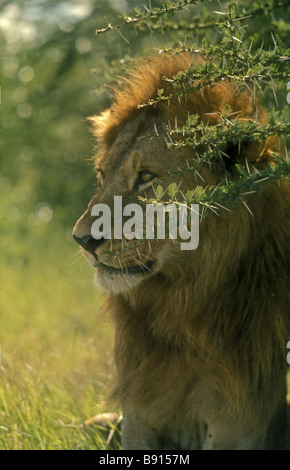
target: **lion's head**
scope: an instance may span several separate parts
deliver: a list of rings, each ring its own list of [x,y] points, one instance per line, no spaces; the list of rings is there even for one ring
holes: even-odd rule
[[[174,97],[174,91],[169,81],[177,72],[187,69],[191,63],[199,63],[203,60],[197,55],[182,54],[177,57],[166,54],[146,61],[132,70],[121,89],[116,89],[112,106],[100,115],[90,118],[93,125],[93,131],[98,139],[98,151],[95,160],[98,182],[98,191],[89,204],[88,209],[75,225],[74,237],[82,245],[84,253],[88,260],[96,269],[96,281],[99,286],[114,293],[123,293],[153,276],[171,271],[172,267],[182,266],[184,270],[189,258],[195,254],[180,250],[180,240],[161,239],[143,240],[129,240],[125,237],[116,236],[116,221],[126,205],[141,203],[137,196],[155,197],[153,185],[161,179],[163,188],[175,181],[182,195],[198,186],[215,185],[225,173],[231,177],[235,177],[235,162],[242,161],[253,162],[267,160],[268,152],[267,145],[254,144],[241,146],[225,145],[219,161],[215,162],[214,169],[206,163],[195,172],[184,172],[182,177],[169,177],[170,170],[189,167],[193,168],[198,155],[191,148],[177,149],[170,147],[171,138],[168,134],[168,127],[181,126],[185,123],[189,115],[198,114],[201,120],[209,125],[218,123],[226,108],[230,106],[232,119],[247,120],[264,119],[264,112],[258,108],[250,94],[239,91],[226,81],[211,87],[207,87],[186,96]],[[91,228],[97,216],[92,211],[96,204],[105,204],[110,208],[112,217],[111,233],[98,240],[92,237]],[[167,102],[159,102],[151,106],[140,106],[155,98],[160,87],[168,94],[173,94],[169,107]],[[122,195],[122,206],[114,204],[114,198]]]

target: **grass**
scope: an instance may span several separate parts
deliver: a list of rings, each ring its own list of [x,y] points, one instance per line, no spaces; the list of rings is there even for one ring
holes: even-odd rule
[[[103,298],[93,287],[93,271],[81,257],[75,243],[68,240],[56,224],[51,223],[37,228],[27,234],[3,233],[2,242],[0,339],[1,349],[0,382],[0,449],[18,450],[45,449],[106,449],[105,436],[100,430],[85,430],[80,426],[84,420],[99,412],[114,411],[105,401],[106,392],[114,374],[113,359],[113,333],[110,319],[102,313]]]

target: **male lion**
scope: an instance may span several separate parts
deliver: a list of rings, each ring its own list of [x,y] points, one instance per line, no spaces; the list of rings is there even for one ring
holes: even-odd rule
[[[199,248],[189,251],[180,249],[179,241],[170,239],[142,241],[117,239],[93,239],[90,228],[96,219],[91,213],[93,206],[102,202],[113,209],[114,195],[122,196],[124,205],[139,202],[138,196],[154,197],[153,183],[168,176],[169,170],[197,165],[197,154],[189,147],[170,148],[166,136],[166,125],[182,127],[189,115],[198,114],[201,121],[213,125],[218,123],[226,109],[231,109],[231,119],[266,121],[266,112],[257,105],[249,92],[242,92],[225,80],[211,88],[206,86],[186,96],[173,96],[169,103],[163,100],[152,106],[138,106],[158,97],[157,90],[163,88],[165,94],[175,93],[168,78],[202,60],[196,56],[166,54],[143,62],[132,70],[121,88],[116,89],[111,108],[91,119],[99,144],[96,162],[99,186],[86,211],[76,224],[73,234],[91,265],[96,268],[96,284],[108,292],[107,307],[113,314],[116,330],[115,356],[117,369],[117,383],[113,396],[119,400],[123,408],[122,441],[124,449],[274,449],[283,447],[286,422],[286,343],[290,340],[289,275],[290,191],[286,181],[265,183],[261,194],[247,194],[245,204],[239,202],[224,215],[210,214],[200,223]],[[174,179],[183,193],[197,186],[217,185],[225,173],[229,181],[238,177],[236,163],[244,164],[248,170],[265,168],[273,158],[271,150],[275,149],[275,139],[265,141],[226,145],[219,160],[198,166],[198,172],[186,171]]]

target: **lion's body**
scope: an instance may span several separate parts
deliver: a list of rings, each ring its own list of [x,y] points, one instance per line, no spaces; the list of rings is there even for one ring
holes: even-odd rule
[[[139,260],[154,259],[152,273],[132,274],[122,268],[136,265],[136,252],[120,250],[120,242],[113,241],[113,248],[121,251],[119,256],[112,258],[104,250],[110,248],[110,239],[84,252],[93,265],[95,253],[99,259],[97,283],[109,291],[107,307],[112,313],[116,328],[116,347],[117,383],[114,394],[124,409],[123,444],[126,449],[250,449],[278,448],[283,446],[286,402],[286,343],[290,340],[289,273],[290,191],[287,182],[265,184],[261,195],[254,194],[247,197],[247,207],[240,203],[224,216],[209,215],[201,224],[198,249],[191,251],[182,251],[168,239],[140,244]],[[178,61],[166,57],[134,73],[123,91],[118,92],[111,111],[93,119],[101,146],[98,162],[106,176],[102,187],[77,225],[75,233],[78,239],[85,237],[94,219],[90,213],[91,207],[98,202],[112,204],[113,195],[120,195],[128,203],[136,200],[138,192],[134,187],[132,175],[145,170],[162,177],[170,169],[191,158],[190,149],[180,152],[169,151],[163,138],[137,139],[147,133],[155,134],[176,117],[179,124],[186,120],[188,113],[197,113],[210,124],[215,124],[228,103],[240,119],[255,119],[256,110],[250,95],[233,91],[229,84],[223,83],[214,88],[195,93],[186,101],[173,101],[172,106],[162,104],[153,111],[136,107],[154,96],[157,88],[163,88],[162,75],[172,76],[179,69],[185,69],[187,58],[180,57]],[[260,149],[254,144],[240,157],[263,167],[271,159],[270,142],[264,142]],[[212,168],[205,166],[199,171],[206,184],[217,184],[225,168],[217,164]],[[198,184],[192,176],[186,174],[182,183],[185,190]],[[259,119],[265,120],[265,113],[259,109]]]

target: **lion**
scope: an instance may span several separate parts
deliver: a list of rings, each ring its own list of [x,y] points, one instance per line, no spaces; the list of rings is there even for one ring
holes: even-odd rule
[[[198,164],[198,156],[192,148],[168,145],[168,127],[182,127],[190,115],[199,115],[199,121],[211,126],[219,123],[226,109],[232,110],[227,119],[267,122],[267,113],[255,100],[250,91],[242,91],[225,79],[211,87],[199,84],[194,93],[178,96],[170,80],[179,72],[198,65],[203,59],[197,55],[184,53],[177,55],[165,53],[142,61],[130,69],[121,86],[115,87],[112,106],[99,115],[89,118],[98,143],[95,164],[99,187],[72,233],[90,264],[96,268],[96,285],[107,293],[106,308],[112,316],[116,331],[115,341],[116,383],[111,396],[121,404],[123,413],[122,444],[124,449],[157,450],[232,449],[281,449],[285,445],[286,415],[286,344],[290,339],[289,276],[290,190],[287,181],[264,182],[262,192],[245,195],[244,203],[238,202],[223,215],[213,213],[205,217],[199,225],[199,244],[194,250],[180,250],[180,239],[129,240],[113,235],[94,239],[91,229],[97,215],[91,211],[95,205],[106,204],[114,212],[114,196],[122,196],[123,204],[141,204],[139,197],[155,198],[156,181],[175,181],[183,195],[198,186],[207,187],[218,184],[225,175],[229,181],[238,177],[237,162],[252,172],[264,168],[274,159],[277,143],[274,137],[261,142],[252,141],[226,144],[220,158],[210,164],[200,163],[197,171],[184,171],[182,175],[172,177],[172,170]],[[156,99],[161,88],[166,96],[172,95],[170,101]],[[146,105],[151,99],[153,106]]]

